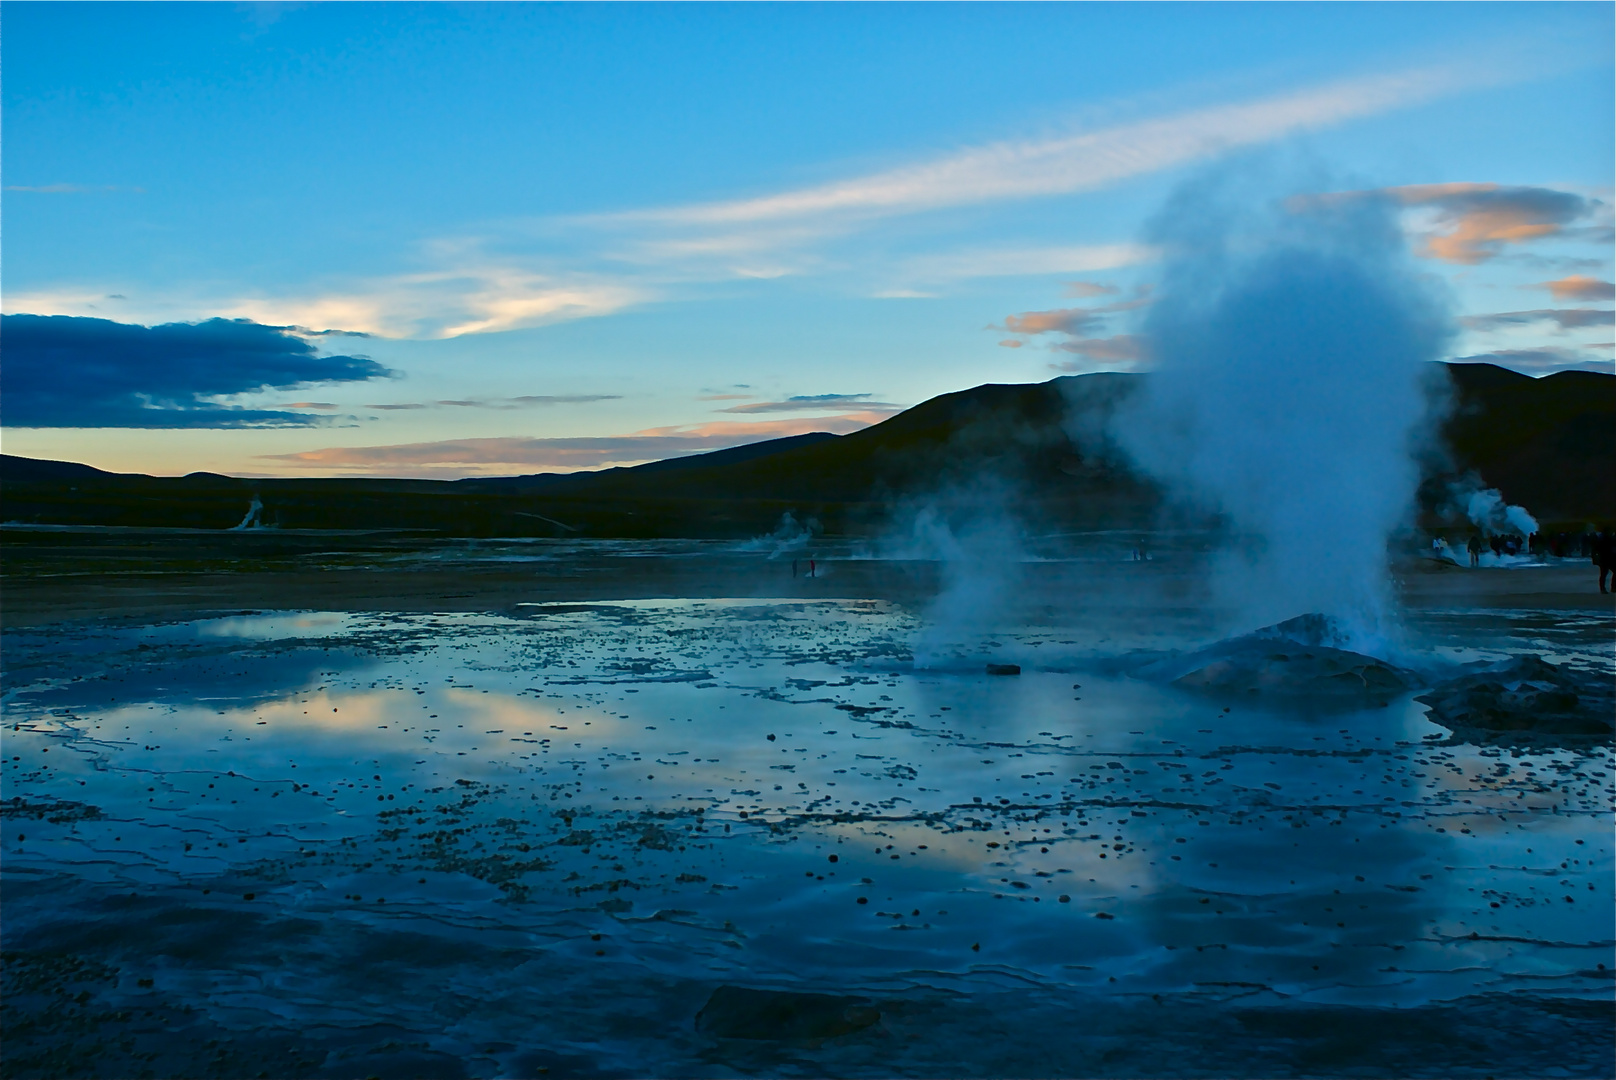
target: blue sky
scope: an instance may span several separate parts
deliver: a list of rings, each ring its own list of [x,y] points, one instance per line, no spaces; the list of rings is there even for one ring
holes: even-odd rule
[[[1488,357],[1532,373],[1611,363],[1612,7],[1607,4],[1067,4],[737,5],[3,4],[5,313],[73,317],[7,325],[8,339],[55,342],[31,375],[17,345],[0,410],[6,452],[150,472],[452,476],[602,467],[811,430],[852,431],[903,406],[978,383],[1039,381],[1066,372],[1141,367],[1132,328],[1156,270],[1143,228],[1174,186],[1221,155],[1269,153],[1306,161],[1335,190],[1390,189],[1424,271],[1443,280],[1463,321],[1454,356]],[[282,331],[206,322],[242,318]]]

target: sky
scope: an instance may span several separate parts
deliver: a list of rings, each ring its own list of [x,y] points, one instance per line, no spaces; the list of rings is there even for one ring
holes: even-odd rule
[[[1191,4],[709,4],[13,3],[0,4],[3,87],[0,439],[4,452],[156,474],[459,476],[567,471],[636,463],[816,430],[851,432],[933,396],[988,382],[1035,382],[1074,372],[1150,369],[1137,329],[1160,266],[1147,227],[1178,184],[1229,157],[1303,163],[1319,192],[1393,199],[1419,269],[1449,297],[1459,326],[1451,354],[1538,375],[1571,368],[1612,371],[1613,6],[1607,3]]]

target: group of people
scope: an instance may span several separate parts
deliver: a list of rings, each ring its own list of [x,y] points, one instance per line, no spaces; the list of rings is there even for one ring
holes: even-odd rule
[[[1609,538],[1609,533],[1588,531],[1575,534],[1569,534],[1562,531],[1547,538],[1547,553],[1558,558],[1593,558],[1596,554],[1599,541],[1601,537]]]
[[[1478,530],[1471,533],[1466,545],[1470,567],[1480,567],[1483,554],[1490,550],[1497,557],[1516,556],[1524,553],[1552,555],[1557,558],[1589,558],[1599,571],[1600,593],[1616,592],[1616,533],[1609,530],[1589,531],[1579,534],[1558,533],[1546,538],[1538,532],[1524,537],[1517,534],[1484,534]],[[1438,536],[1433,542],[1433,547],[1439,550],[1446,546],[1445,540]]]
[[[1492,534],[1484,538],[1478,530],[1472,533],[1467,544],[1471,567],[1480,566],[1480,556],[1490,548],[1493,554],[1499,557],[1520,555],[1523,549],[1531,553],[1537,553],[1536,539],[1538,534],[1534,533],[1529,537],[1524,538],[1516,534]]]

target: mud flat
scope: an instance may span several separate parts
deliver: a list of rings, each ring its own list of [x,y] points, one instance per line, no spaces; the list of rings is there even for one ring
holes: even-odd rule
[[[239,609],[489,613],[526,601],[676,598],[854,596],[889,600],[918,609],[935,596],[946,576],[939,563],[873,556],[867,545],[830,542],[786,553],[731,541],[467,541],[399,531],[349,532],[270,530],[238,533],[196,530],[0,528],[0,619],[7,628],[95,618],[169,618]],[[1151,562],[1125,561],[1134,532],[1055,540],[1043,557],[1019,564],[1005,586],[1030,599],[1019,605],[1033,619],[1082,607],[1142,619],[1172,618],[1207,606],[1205,557],[1197,537],[1169,537],[1154,545]],[[1411,610],[1483,609],[1611,612],[1616,598],[1598,593],[1595,570],[1585,561],[1473,571],[1421,558],[1400,561],[1394,574],[1402,602]]]
[[[1023,566],[1023,602],[942,638],[916,614],[941,585],[937,569],[839,552],[810,579],[767,551],[474,551],[325,556],[320,569],[258,568],[270,580],[487,580],[464,588],[468,610],[410,591],[279,595],[257,606],[178,588],[166,615],[105,607],[102,619],[44,600],[3,638],[5,1076],[1009,1076],[1611,1076],[1616,764],[1608,739],[1496,743],[1436,723],[1417,686],[1324,701],[1184,684],[1166,656],[1193,653],[1208,631],[1193,560],[1126,563],[1104,551]],[[1528,657],[1588,680],[1613,672],[1610,609],[1574,601],[1583,568],[1553,567],[1497,593],[1446,584],[1486,578],[1409,568],[1403,588],[1433,597],[1409,616],[1418,654],[1397,670],[1432,685]],[[1525,587],[1562,601],[1519,605]],[[924,634],[934,661],[914,664]]]

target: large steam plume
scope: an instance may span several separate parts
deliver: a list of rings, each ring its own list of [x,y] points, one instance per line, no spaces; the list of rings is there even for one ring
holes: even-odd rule
[[[1386,562],[1388,537],[1410,511],[1419,475],[1413,451],[1428,410],[1423,385],[1451,332],[1443,298],[1411,268],[1392,203],[1370,196],[1288,195],[1247,167],[1229,167],[1181,187],[1153,224],[1150,239],[1165,253],[1165,277],[1144,327],[1155,365],[1148,387],[1119,413],[1115,438],[1134,460],[1163,482],[1180,501],[1223,516],[1233,541],[1213,572],[1217,596],[1248,626],[1316,611],[1339,619],[1356,648],[1371,650],[1383,644],[1394,625]]]

